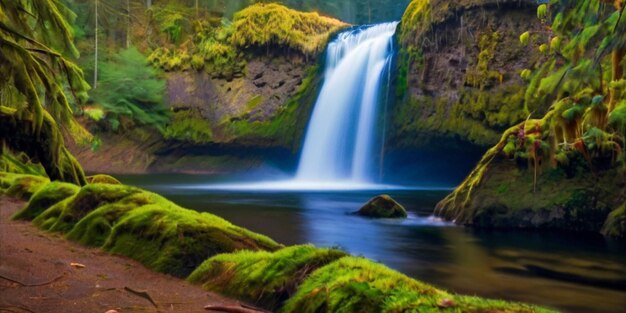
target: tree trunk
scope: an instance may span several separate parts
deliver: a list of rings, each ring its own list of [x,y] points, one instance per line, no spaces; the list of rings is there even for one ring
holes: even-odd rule
[[[93,90],[97,89],[98,75],[98,30],[99,32],[98,23],[98,0],[95,0],[95,46],[94,67],[94,73]]]
[[[621,80],[624,76],[624,72],[622,63],[626,54],[626,48],[622,48],[616,49],[612,52],[612,81]],[[614,109],[617,103],[619,94],[616,93],[620,92],[614,88],[611,91],[611,93],[608,112],[611,113]]]
[[[127,49],[130,47],[131,41],[131,19],[130,4],[130,0],[126,0],[127,21],[126,38],[126,47]]]
[[[152,4],[152,0],[146,0],[146,6],[148,9],[151,8]]]

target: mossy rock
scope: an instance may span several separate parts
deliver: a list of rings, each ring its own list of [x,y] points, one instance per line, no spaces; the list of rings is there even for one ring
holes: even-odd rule
[[[222,293],[226,295],[251,302],[268,309],[273,310],[277,309],[281,303],[294,294],[297,288],[307,276],[315,270],[347,255],[345,252],[333,249],[322,249],[309,245],[286,247],[274,253],[262,251],[244,251],[232,254],[224,254],[213,257],[205,262],[192,273],[188,279],[192,283],[201,284],[205,289]]]
[[[80,190],[80,187],[73,184],[60,182],[51,182],[40,189],[31,197],[26,207],[15,213],[12,218],[22,220],[32,220],[34,219],[46,210],[57,203],[74,195]]]
[[[53,200],[59,200],[36,217],[32,223],[45,230],[66,233],[68,238],[86,245],[99,247],[116,254],[124,255],[139,261],[157,271],[181,277],[185,277],[209,257],[219,254],[241,250],[276,250],[282,247],[269,238],[236,226],[214,215],[184,209],[158,195],[131,186],[106,184],[89,184],[77,190],[68,186],[55,183],[45,189],[29,203],[29,209],[23,215],[29,217],[36,215],[46,203],[52,204]],[[65,195],[77,191],[63,200],[59,191],[62,189]]]
[[[120,201],[125,198],[133,194],[140,193],[140,189],[133,187],[122,185],[98,184],[89,184],[79,190],[75,195],[60,202],[47,209],[32,221],[35,225],[45,230],[66,233],[70,231],[84,217],[101,206]]]
[[[550,310],[528,305],[495,300],[488,300],[480,298],[455,295],[410,278],[386,267],[363,258],[345,257],[315,271],[299,287],[295,295],[287,302],[280,312],[287,313],[295,312],[302,313],[327,312],[443,312],[551,312]]]
[[[363,216],[375,218],[407,218],[407,213],[404,207],[397,202],[388,195],[380,195],[368,201],[356,214]]]
[[[90,184],[104,184],[121,185],[121,182],[115,178],[109,175],[102,174],[99,174],[95,175],[86,177],[87,183]]]
[[[19,174],[0,172],[0,195],[4,194],[8,196],[19,198],[23,200],[27,200],[41,188],[46,184],[49,183],[49,179],[45,177],[41,176],[23,174]]]

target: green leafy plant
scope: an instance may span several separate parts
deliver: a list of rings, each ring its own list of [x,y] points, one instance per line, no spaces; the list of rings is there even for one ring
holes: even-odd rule
[[[121,122],[121,118],[126,117],[136,124],[153,126],[161,131],[168,120],[168,112],[163,103],[163,97],[165,89],[165,81],[158,78],[156,70],[149,65],[147,60],[136,48],[132,47],[113,56],[108,62],[104,62],[101,66],[100,78],[100,87],[91,93],[92,100],[104,110],[107,120],[110,124],[111,128],[115,130],[119,128]]]

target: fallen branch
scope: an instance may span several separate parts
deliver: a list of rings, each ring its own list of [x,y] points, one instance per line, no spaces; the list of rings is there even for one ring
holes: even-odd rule
[[[269,312],[269,311],[242,304],[238,304],[240,305],[208,305],[203,308],[206,310],[211,310],[224,312],[229,313],[258,313],[260,312],[265,313]]]
[[[47,285],[55,282],[59,280],[64,277],[64,274],[61,275],[49,281],[43,282],[42,283],[30,284],[25,283],[9,277],[3,276],[5,275],[0,275],[0,278],[4,279],[11,282],[18,284],[24,287],[35,287]]]
[[[147,300],[156,308],[158,308],[157,304],[156,303],[148,293],[147,291],[143,291],[135,290],[129,287],[125,286],[124,289],[129,292],[143,298]]]
[[[25,311],[28,312],[35,313],[35,312],[25,307],[13,305],[8,305],[10,306],[0,306],[0,310],[3,311],[7,311],[11,312],[20,313],[20,311],[15,311],[10,309],[17,309],[21,310],[21,312]]]

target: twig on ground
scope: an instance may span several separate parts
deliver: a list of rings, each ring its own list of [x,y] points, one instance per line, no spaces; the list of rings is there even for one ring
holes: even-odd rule
[[[55,282],[59,280],[64,277],[65,274],[59,276],[49,281],[33,284],[28,284],[20,281],[0,274],[0,278],[4,279],[11,282],[18,284],[25,287],[35,287],[47,285]]]
[[[156,303],[148,293],[149,292],[145,291],[135,290],[129,287],[125,286],[124,289],[129,292],[143,298],[147,300],[156,308],[158,308],[157,304]]]

